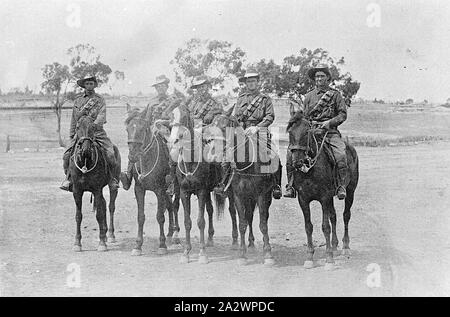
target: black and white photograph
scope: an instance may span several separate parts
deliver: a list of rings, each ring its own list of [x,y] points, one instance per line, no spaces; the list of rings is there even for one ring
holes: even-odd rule
[[[166,311],[207,313],[244,311],[275,312],[282,308],[276,299],[298,297],[450,297],[450,41],[450,2],[445,0],[81,0],[2,0],[0,4],[0,297],[142,297],[173,298]]]

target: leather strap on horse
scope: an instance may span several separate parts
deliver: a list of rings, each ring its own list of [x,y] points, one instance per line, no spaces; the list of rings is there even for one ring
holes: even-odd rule
[[[309,111],[309,115],[312,116],[318,115],[321,114],[324,109],[324,108],[328,106],[331,100],[334,95],[334,91],[330,89],[322,95],[322,96],[315,106]]]
[[[239,117],[239,121],[242,122],[243,122],[247,121],[256,110],[262,101],[265,97],[264,95],[258,95],[248,104],[246,108]]]

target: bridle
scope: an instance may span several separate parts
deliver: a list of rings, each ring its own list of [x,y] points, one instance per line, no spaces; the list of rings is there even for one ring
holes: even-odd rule
[[[134,167],[137,173],[139,181],[141,181],[152,173],[156,167],[158,163],[160,154],[160,146],[159,141],[154,132],[152,135],[150,142],[144,147],[145,139],[146,141],[147,134],[151,128],[150,126],[145,127],[144,135],[142,141],[134,139],[128,140],[128,143],[136,143],[140,145],[138,156],[139,160],[139,169],[137,161],[134,163]],[[147,172],[143,173],[143,169],[142,158],[146,153],[148,153],[155,143],[157,146],[157,156],[151,169]],[[144,121],[147,126],[147,121],[143,119],[138,119]]]
[[[84,166],[80,168],[78,164],[77,163],[76,155],[77,153],[77,149],[80,143],[86,140],[88,140],[93,144],[94,144],[94,140],[92,138],[88,137],[82,137],[77,140],[77,141],[74,148],[75,149],[72,158],[77,169],[83,173],[84,174],[88,173],[95,169],[97,165],[99,156],[97,147],[95,146],[94,145],[95,153],[95,161],[94,166],[88,169],[87,166],[87,161],[85,157],[85,159]]]
[[[307,122],[309,128],[307,131],[307,137],[308,137],[307,141],[306,146],[304,146],[297,144],[289,145],[289,149],[291,152],[298,151],[303,151],[305,154],[305,158],[306,162],[303,162],[302,166],[299,169],[295,163],[293,164],[295,169],[296,170],[306,174],[317,162],[319,156],[323,148],[326,138],[328,131],[326,131],[319,146],[315,132],[318,131],[323,131],[323,129],[316,127],[316,122],[303,118],[302,117],[302,121]],[[314,141],[315,155],[316,156],[312,157],[310,155],[312,148],[310,144],[312,139]]]

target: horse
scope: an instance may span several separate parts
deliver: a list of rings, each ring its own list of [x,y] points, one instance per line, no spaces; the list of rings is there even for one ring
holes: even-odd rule
[[[232,164],[232,173],[226,186],[232,192],[239,219],[239,229],[240,237],[239,256],[238,263],[244,266],[247,262],[246,256],[247,248],[245,241],[247,226],[249,227],[249,233],[248,246],[250,250],[254,249],[254,239],[252,227],[253,217],[256,206],[258,206],[260,215],[260,229],[263,236],[263,242],[264,264],[271,267],[275,262],[271,252],[271,247],[269,239],[268,228],[269,211],[272,201],[272,191],[275,184],[274,179],[275,172],[280,176],[279,160],[278,155],[274,160],[270,158],[270,164],[272,168],[272,172],[262,172],[261,166],[261,162],[255,161],[256,155],[255,149],[251,154],[253,158],[240,158],[238,153],[243,154],[248,150],[244,149],[252,142],[253,138],[249,138],[244,135],[244,131],[238,125],[237,119],[231,115],[233,108],[216,119],[216,125],[225,131],[225,139],[228,145],[235,145],[226,150],[234,156]],[[274,162],[276,170],[273,170]]]
[[[131,163],[134,163],[133,176],[135,183],[134,191],[138,209],[137,219],[138,221],[138,232],[135,246],[132,251],[132,256],[138,256],[142,254],[143,236],[143,228],[145,220],[144,206],[145,200],[145,195],[148,190],[154,192],[157,198],[157,211],[156,218],[160,228],[158,255],[163,255],[167,253],[166,237],[164,230],[165,217],[164,213],[166,209],[169,214],[169,223],[168,240],[172,240],[173,235],[175,234],[173,241],[176,245],[180,243],[178,236],[179,229],[176,209],[174,210],[170,196],[166,193],[167,187],[166,176],[170,173],[169,158],[169,153],[165,139],[154,129],[155,125],[146,120],[147,114],[147,109],[142,111],[136,108],[132,109],[127,105],[128,116],[125,122],[128,139],[129,154],[128,157]]]
[[[114,171],[112,176],[108,171],[105,155],[100,147],[95,141],[93,119],[88,116],[82,116],[77,123],[76,135],[77,139],[69,163],[69,172],[71,176],[73,184],[72,190],[76,206],[76,224],[77,222],[75,242],[73,248],[76,253],[82,251],[81,238],[82,206],[82,198],[85,191],[91,192],[94,196],[94,209],[96,212],[96,218],[99,225],[99,242],[98,251],[107,251],[107,247],[106,242],[109,237],[111,243],[115,243],[114,226],[115,201],[119,190],[110,188],[110,196],[109,207],[110,219],[109,232],[106,217],[106,202],[103,196],[103,189],[110,181],[111,177],[118,178],[120,170]],[[120,167],[120,154],[116,146],[114,146],[115,157]],[[108,238],[106,235],[108,230]]]
[[[301,112],[297,112],[289,121],[287,128],[289,135],[289,146],[292,156],[294,170],[294,187],[298,193],[298,201],[303,213],[305,222],[305,229],[307,236],[307,258],[304,264],[304,268],[314,268],[313,260],[314,248],[312,240],[313,227],[310,217],[310,201],[320,201],[322,208],[322,230],[326,240],[326,269],[332,269],[334,264],[333,252],[337,253],[338,241],[336,233],[336,212],[333,201],[335,193],[334,161],[331,157],[331,153],[327,153],[326,138],[327,132],[322,129],[315,129],[316,124]],[[345,205],[343,215],[345,230],[343,238],[343,247],[342,254],[346,256],[350,255],[348,228],[351,215],[351,209],[354,199],[354,193],[358,184],[359,172],[359,165],[357,152],[353,146],[346,142],[346,151],[349,170],[347,179]],[[331,232],[331,244],[330,241],[330,230]]]

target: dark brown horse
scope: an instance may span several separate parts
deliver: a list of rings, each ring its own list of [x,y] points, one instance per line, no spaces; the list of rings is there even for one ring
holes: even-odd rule
[[[179,114],[175,125],[172,129],[172,158],[177,164],[177,177],[180,189],[180,197],[184,211],[184,219],[186,239],[185,244],[185,250],[180,261],[182,263],[188,263],[190,259],[190,253],[192,249],[190,233],[192,228],[191,213],[191,196],[195,194],[198,198],[198,209],[197,224],[200,231],[200,244],[199,263],[205,264],[209,262],[206,250],[206,246],[213,246],[214,227],[213,220],[214,209],[212,204],[211,193],[218,180],[220,168],[218,164],[208,160],[202,155],[206,152],[204,146],[203,129],[194,129],[193,122],[190,118],[189,111],[185,108],[178,108]],[[219,213],[223,213],[224,200],[216,196],[216,206]],[[208,214],[208,238],[205,244],[205,207]],[[230,214],[235,204],[230,200]],[[235,212],[234,214],[234,224],[235,222]],[[238,237],[234,237],[235,241]]]
[[[85,191],[91,192],[94,196],[94,208],[99,226],[100,242],[99,241],[98,251],[107,251],[107,244],[106,246],[107,239],[106,234],[108,230],[106,215],[106,202],[103,196],[103,189],[109,182],[112,177],[118,178],[121,170],[115,170],[113,176],[108,171],[105,155],[100,147],[95,141],[93,119],[87,116],[83,116],[78,121],[76,133],[77,138],[69,164],[69,170],[73,183],[73,195],[76,205],[76,224],[77,222],[76,235],[73,250],[78,252],[81,251],[81,233],[82,211],[82,198]],[[110,217],[109,236],[110,242],[115,243],[114,228],[114,223],[115,201],[118,193],[118,189],[112,190],[110,187],[110,198],[109,207]],[[114,146],[115,155],[118,163],[117,166],[120,166],[120,154],[116,146]]]
[[[314,247],[312,239],[313,227],[310,214],[310,202],[315,200],[320,202],[322,206],[322,230],[326,240],[326,269],[333,269],[333,251],[337,252],[338,242],[336,231],[336,212],[334,206],[333,199],[335,192],[334,161],[328,153],[325,132],[321,129],[316,129],[314,122],[303,116],[302,112],[297,112],[290,120],[287,129],[289,133],[289,148],[292,154],[293,164],[295,168],[294,177],[294,187],[298,192],[298,200],[304,216],[308,253],[304,266],[310,268],[314,267],[313,259]],[[357,186],[359,174],[357,153],[353,146],[346,144],[347,159],[349,170],[346,187],[347,195],[345,201],[345,207],[343,215],[345,228],[343,239],[343,255],[349,255],[349,243],[348,226],[351,214],[351,207],[353,203],[355,190]]]
[[[244,131],[238,125],[236,119],[230,115],[231,111],[219,117],[216,121],[216,125],[225,130],[226,150],[233,155],[232,173],[227,186],[232,192],[234,197],[235,203],[239,218],[240,246],[239,263],[245,265],[247,262],[246,258],[247,248],[245,241],[247,226],[249,226],[249,248],[254,248],[254,239],[252,227],[253,216],[256,206],[258,206],[260,217],[260,229],[263,235],[263,241],[264,263],[269,266],[275,263],[271,251],[271,246],[269,240],[268,227],[269,211],[272,201],[272,192],[275,185],[275,173],[280,173],[279,166],[279,158],[271,159],[269,163],[273,172],[264,172],[256,155],[255,147],[250,145],[252,140],[256,140],[255,144],[263,139],[248,138],[244,135]]]
[[[165,217],[164,213],[167,208],[169,215],[169,228],[168,237],[170,241],[175,231],[176,235],[179,231],[178,222],[178,218],[172,204],[170,197],[166,192],[167,188],[166,177],[170,172],[168,147],[164,138],[153,130],[154,126],[146,120],[147,110],[141,112],[137,109],[128,108],[128,117],[125,122],[128,135],[129,160],[136,165],[133,171],[133,177],[135,181],[135,196],[138,208],[138,234],[135,247],[132,252],[132,255],[142,255],[143,233],[143,228],[145,220],[144,206],[145,200],[145,194],[147,190],[153,191],[157,198],[157,210],[156,217],[160,228],[159,245],[158,254],[162,255],[167,253],[166,238],[164,230]],[[174,243],[179,243],[178,239],[174,239]]]

